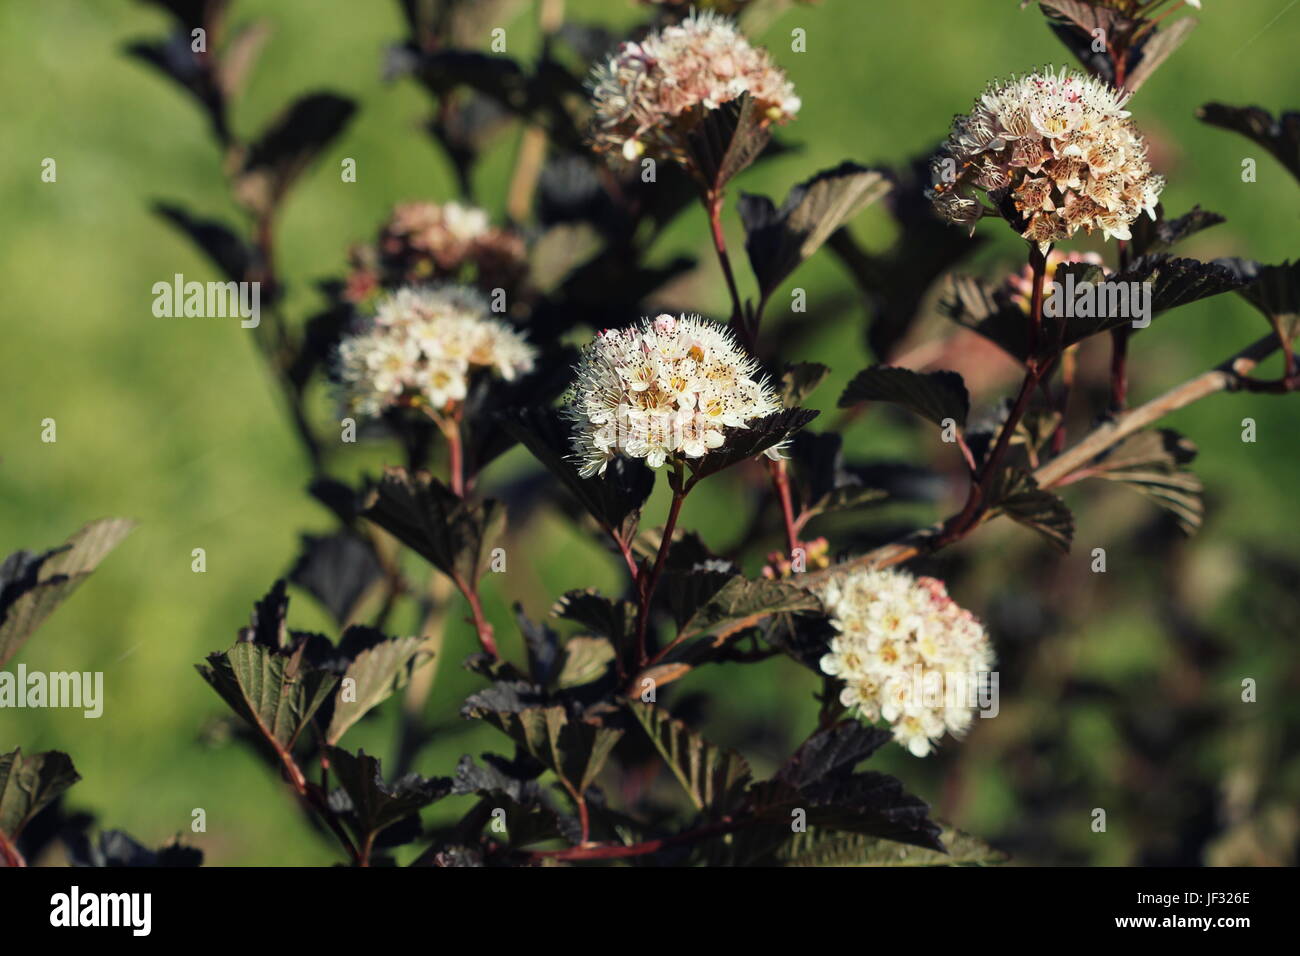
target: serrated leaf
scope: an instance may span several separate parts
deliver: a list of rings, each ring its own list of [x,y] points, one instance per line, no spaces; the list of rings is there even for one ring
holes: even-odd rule
[[[60,603],[68,598],[135,526],[135,522],[125,519],[104,519],[88,524],[70,537],[64,545],[41,554],[19,551],[8,556],[0,565],[0,667],[4,666]]]
[[[792,834],[790,839],[776,850],[768,862],[790,867],[823,866],[845,867],[854,866],[888,867],[945,866],[978,866],[995,865],[1005,862],[1007,856],[975,838],[949,827],[945,827],[940,838],[946,848],[947,853],[881,839],[862,834],[816,828]]]
[[[348,666],[340,683],[326,737],[327,744],[336,744],[346,731],[372,709],[406,684],[415,669],[429,660],[432,655],[420,654],[424,640],[418,636],[385,640],[358,653]]]
[[[1208,103],[1199,108],[1197,115],[1199,119],[1208,124],[1239,133],[1268,150],[1300,181],[1300,111],[1289,111],[1281,114],[1275,119],[1271,113],[1256,106],[1240,107],[1217,103]]]
[[[203,852],[199,849],[174,842],[153,851],[123,831],[109,830],[100,834],[97,842],[92,842],[83,831],[64,837],[70,865],[78,867],[158,867],[165,868],[202,866]]]
[[[1283,336],[1295,337],[1300,317],[1300,260],[1276,265],[1242,264],[1239,274],[1249,283],[1239,290],[1239,294],[1264,315]]]
[[[579,717],[570,718],[563,706],[535,706],[506,710],[491,710],[492,701],[480,693],[467,701],[463,713],[469,717],[483,719],[505,732],[529,754],[557,774],[573,795],[583,794],[602,768],[614,746],[623,734],[623,730]]]
[[[500,421],[547,469],[564,483],[583,506],[602,527],[630,541],[639,520],[641,509],[653,489],[654,473],[639,460],[620,458],[611,461],[604,475],[582,479],[572,458],[572,444],[569,429],[552,408],[519,409],[513,416],[503,416]]]
[[[1027,350],[1028,317],[1025,312],[982,280],[971,276],[953,275],[948,278],[939,303],[939,311],[959,324],[974,331],[1000,347],[1010,355],[1023,361]]]
[[[780,391],[783,405],[787,408],[796,408],[822,383],[831,370],[827,366],[814,362],[800,362],[787,365],[782,375]]]
[[[361,750],[355,755],[333,746],[327,748],[331,769],[339,782],[344,799],[337,794],[331,794],[330,804],[361,843],[370,845],[377,834],[417,813],[421,809],[443,798],[453,790],[450,778],[424,778],[414,773],[407,774],[390,784],[383,780],[380,762]]]
[[[851,775],[855,767],[892,739],[890,732],[880,728],[867,726],[855,720],[846,720],[815,733],[793,754],[776,774],[776,778],[797,789],[801,789],[830,777]]]
[[[583,686],[599,679],[607,672],[616,655],[614,647],[607,638],[599,637],[576,636],[569,639],[564,646],[564,662],[556,681],[556,688],[562,690],[568,688]]]
[[[786,410],[752,421],[745,428],[727,428],[723,445],[700,458],[687,458],[695,482],[726,468],[780,446],[791,439],[793,435],[817,417],[819,411],[795,408]]]
[[[752,164],[768,144],[771,135],[758,103],[746,92],[739,97],[729,101],[712,110],[696,107],[694,111],[700,114],[686,138],[686,152],[690,160],[691,171],[705,189],[718,193],[739,173]]]
[[[628,706],[654,744],[698,811],[717,816],[727,812],[737,806],[753,777],[747,763],[737,752],[714,745],[663,709],[640,701],[631,701]]]
[[[524,641],[529,664],[529,675],[534,682],[540,686],[548,686],[555,676],[561,661],[558,637],[555,631],[543,624],[534,622],[524,614],[522,606],[517,602],[513,608],[516,620]]]
[[[1004,513],[1012,520],[1036,531],[1062,552],[1069,552],[1074,532],[1073,515],[1062,500],[1050,492],[1039,488],[1031,473],[1017,468],[1008,468],[1003,471],[990,487],[988,497],[989,506]]]
[[[291,751],[299,736],[319,708],[323,705],[338,682],[338,675],[310,666],[304,659],[305,644],[290,652],[271,649],[261,644],[241,641],[228,651],[209,655],[207,665],[197,665],[198,672],[222,697],[232,709],[284,752]]]
[[[11,752],[0,756],[0,831],[12,842],[17,840],[27,822],[46,806],[81,779],[67,754],[57,751],[49,751],[25,757],[20,747]]]
[[[550,803],[536,778],[543,768],[529,760],[530,769],[491,754],[483,754],[484,764],[480,768],[469,755],[463,756],[456,769],[453,787],[453,795],[476,795],[482,798],[481,807],[491,813],[499,809],[505,811],[505,839],[513,848],[559,837],[575,844],[581,839],[580,826],[575,818],[561,813]]]
[[[1107,278],[1113,282],[1150,282],[1152,286],[1152,313],[1159,313],[1210,297],[1239,289],[1245,284],[1245,280],[1220,264],[1192,259],[1172,257],[1166,254],[1147,255],[1135,261],[1122,273]]]
[[[1139,216],[1130,227],[1133,237],[1130,248],[1133,255],[1140,257],[1148,254],[1162,252],[1179,242],[1203,230],[1226,221],[1225,217],[1203,209],[1198,205],[1184,215],[1172,220],[1165,219],[1163,206],[1157,205],[1157,218],[1154,222],[1147,216]]]
[[[1066,311],[1063,345],[1068,347],[1090,337],[1123,326],[1131,327],[1140,307],[1150,305],[1150,317],[1198,300],[1242,288],[1247,280],[1223,264],[1169,256],[1161,253],[1140,257],[1123,273],[1105,274],[1091,263],[1069,263],[1058,266],[1052,278],[1061,286],[1061,311]],[[1023,363],[1028,353],[1028,317],[1023,309],[1011,301],[1003,290],[994,290],[981,280],[964,276],[952,276],[939,305],[942,313],[998,345]],[[1089,314],[1077,307],[1084,282],[1092,285]],[[1043,346],[1055,347],[1055,338],[1046,335]],[[1144,285],[1150,284],[1150,302],[1146,302]],[[1131,304],[1136,294],[1140,306]],[[1097,284],[1104,281],[1104,295]],[[1049,324],[1061,320],[1047,317]]]
[[[560,618],[573,621],[611,640],[616,648],[625,649],[630,647],[635,635],[636,605],[629,601],[610,599],[599,594],[593,588],[580,591],[569,591],[558,600],[551,610],[551,614]]]
[[[884,366],[874,366],[858,373],[847,385],[838,402],[839,407],[846,408],[863,401],[885,401],[901,405],[941,427],[946,419],[953,419],[960,428],[965,426],[970,404],[969,396],[961,376],[955,372],[943,371],[920,373],[908,369]]]
[[[488,569],[492,545],[505,528],[505,510],[499,503],[491,499],[478,503],[461,499],[425,471],[412,476],[403,468],[388,468],[376,489],[370,495],[363,515],[415,551],[462,586],[472,586]]]
[[[661,590],[677,624],[680,636],[696,636],[710,632],[720,638],[777,613],[821,610],[820,600],[809,591],[799,586],[796,579],[787,580],[763,578],[752,580],[725,572],[697,571],[673,571],[664,573]]]
[[[1110,452],[1087,467],[1087,476],[1120,482],[1128,485],[1174,515],[1184,533],[1190,535],[1199,529],[1204,517],[1203,484],[1197,476],[1183,467],[1195,458],[1197,450],[1191,441],[1169,429],[1156,429],[1135,434],[1114,447]]]
[[[780,826],[778,841],[788,837],[794,810],[802,810],[808,827],[825,827],[860,833],[911,845],[940,849],[939,837],[940,829],[929,817],[929,807],[924,801],[906,792],[901,782],[892,776],[876,772],[865,772],[849,775],[833,774],[799,790],[780,780],[767,781],[751,788],[749,800],[753,813],[761,820]]]
[[[891,497],[887,490],[870,485],[860,476],[843,465],[842,436],[831,432],[818,433],[800,432],[792,442],[790,454],[795,484],[803,513],[813,515],[848,509],[869,503],[886,500]]]
[[[779,210],[767,197],[743,194],[737,206],[746,230],[746,249],[763,298],[767,298],[805,260],[815,253],[835,231],[864,208],[888,193],[892,185],[881,172],[867,169],[851,162],[845,162],[837,167],[823,171],[793,188]]]

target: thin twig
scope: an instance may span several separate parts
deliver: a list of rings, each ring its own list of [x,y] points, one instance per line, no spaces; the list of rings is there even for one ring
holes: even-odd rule
[[[1034,472],[1034,477],[1040,487],[1047,488],[1065,483],[1066,478],[1118,443],[1169,414],[1213,394],[1248,389],[1246,375],[1279,348],[1277,336],[1269,335],[1256,341],[1216,367],[1177,386],[1158,397],[1101,425],[1072,447]],[[864,554],[821,571],[806,572],[799,581],[806,587],[817,587],[862,568],[878,568],[896,565],[936,549],[945,524],[939,523],[912,533]]]

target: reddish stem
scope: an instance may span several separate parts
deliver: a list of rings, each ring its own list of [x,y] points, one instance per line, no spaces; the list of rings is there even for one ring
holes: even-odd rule
[[[738,821],[724,818],[718,822],[704,825],[671,837],[661,838],[628,845],[579,846],[560,850],[535,851],[529,855],[535,859],[572,860],[597,860],[627,858],[654,853],[664,849],[693,843],[711,836],[726,834],[749,826],[755,821]]]
[[[494,630],[490,622],[488,622],[482,608],[481,602],[475,586],[467,583],[457,574],[453,580],[466,599],[470,606],[473,624],[484,652],[494,660],[499,659],[499,653],[494,637]]]
[[[785,461],[768,459],[767,464],[782,511],[788,550],[792,559],[794,552],[800,545],[797,519],[794,514],[790,484]]]
[[[16,846],[2,830],[0,830],[0,863],[5,867],[26,867],[26,862]]]
[[[1005,456],[1016,428],[1026,411],[1034,391],[1054,366],[1054,361],[1041,363],[1033,345],[1039,341],[1038,331],[1041,327],[1046,269],[1046,256],[1033,244],[1030,254],[1030,262],[1033,273],[1033,288],[1030,313],[1031,349],[1026,361],[1027,370],[1018,395],[1006,420],[999,432],[996,443],[986,459],[977,481],[973,481],[965,504],[961,512],[950,521],[935,543],[936,549],[958,540],[974,528],[987,505],[987,495]]]
[[[648,657],[646,642],[648,621],[652,599],[670,548],[674,531],[686,493],[680,482],[680,473],[677,473],[673,485],[673,497],[655,562],[648,572],[637,577],[639,600],[636,628],[636,645],[638,649],[638,666],[645,666]]]
[[[709,218],[712,239],[727,286],[732,303],[731,325],[740,341],[752,352],[756,351],[756,329],[750,329],[745,320],[743,307],[727,250],[721,219],[723,200],[723,194],[719,191],[706,193],[705,203]]]

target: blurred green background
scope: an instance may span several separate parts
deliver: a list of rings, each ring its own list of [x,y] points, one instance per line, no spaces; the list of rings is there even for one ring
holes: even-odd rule
[[[305,823],[282,785],[249,751],[204,731],[223,706],[192,668],[208,652],[228,647],[256,600],[295,560],[300,532],[330,530],[332,518],[303,491],[309,472],[250,334],[231,321],[153,318],[151,285],[174,275],[215,280],[212,266],[149,209],[156,198],[239,223],[205,119],[177,89],[123,53],[124,44],[171,29],[157,9],[133,2],[16,1],[0,5],[0,84],[5,100],[0,261],[6,318],[0,362],[7,407],[0,433],[0,552],[52,547],[95,516],[132,516],[140,527],[18,655],[30,670],[103,670],[108,701],[99,721],[58,710],[0,712],[0,750],[68,750],[83,777],[68,802],[155,846],[182,832],[216,864],[323,864],[337,856]],[[1080,526],[1072,554],[1057,558],[1027,531],[1004,522],[983,530],[947,557],[957,598],[988,621],[1003,664],[1002,714],[924,761],[891,747],[877,759],[958,824],[1030,863],[1291,862],[1298,834],[1300,686],[1295,646],[1300,580],[1294,501],[1300,462],[1292,397],[1214,396],[1167,421],[1198,443],[1209,508],[1204,532],[1186,544],[1170,537],[1147,501],[1120,489],[1069,488]],[[1068,58],[1036,12],[1009,0],[872,3],[830,0],[778,10],[759,37],[795,82],[804,111],[779,137],[801,147],[742,176],[738,188],[780,198],[793,183],[842,160],[896,164],[934,145],[989,80]],[[395,1],[234,0],[231,22],[266,17],[275,28],[232,120],[249,137],[298,94],[327,88],[358,100],[357,118],[291,195],[280,224],[278,256],[295,322],[321,305],[314,281],[343,273],[347,245],[368,239],[397,200],[454,198],[452,169],[420,128],[430,103],[412,81],[382,82],[381,52],[404,33]],[[1281,166],[1248,141],[1197,122],[1193,111],[1206,101],[1296,109],[1299,12],[1281,0],[1207,1],[1201,25],[1131,105],[1169,182],[1163,203],[1174,216],[1199,203],[1229,219],[1178,249],[1201,259],[1234,254],[1273,263],[1296,255],[1300,189]],[[816,680],[781,658],[753,666],[704,668],[681,691],[707,691],[706,731],[768,771],[814,726]],[[486,606],[509,655],[521,653],[508,606],[516,600],[536,619],[564,589],[621,587],[620,568],[596,543],[552,517],[512,529],[510,573],[485,580]],[[1219,297],[1167,315],[1134,342],[1133,398],[1139,402],[1220,360],[1267,331],[1260,317],[1236,297]],[[506,750],[505,737],[455,715],[479,681],[458,666],[475,645],[458,604],[440,657],[431,715],[443,730],[415,765],[424,774],[449,774],[460,754]],[[868,363],[861,309],[846,307],[787,359],[823,360],[835,370],[810,404],[830,409],[845,380]],[[722,313],[725,299],[699,210],[687,212],[654,255],[698,254],[702,267],[663,297],[681,308]],[[850,456],[950,462],[930,431],[875,413],[846,432]],[[722,550],[745,523],[724,481],[689,500],[682,522]],[[475,183],[479,201],[499,217],[518,130],[491,149]],[[822,254],[789,283],[854,304],[852,283],[837,262]],[[629,0],[568,0],[566,16],[622,30],[645,15]],[[1019,267],[1022,244],[990,222],[991,241],[970,269],[992,275]],[[538,40],[532,4],[503,4],[510,54],[530,58]],[[394,700],[344,742],[391,756]],[[339,465],[349,477],[397,460],[395,446],[351,446]],[[889,243],[889,218],[873,207],[852,224],[868,249]],[[310,597],[294,594],[291,626],[334,633]],[[947,504],[874,513],[885,520],[931,521]],[[531,464],[519,449],[490,468],[485,485]],[[1089,574],[1092,547],[1108,548],[1108,575]],[[1259,703],[1238,703],[1243,677],[1259,681]],[[319,384],[313,404],[321,428],[334,420]],[[1240,181],[1244,156],[1259,159],[1258,183]],[[357,159],[358,182],[340,183],[341,158]],[[192,809],[207,810],[207,833],[189,834]],[[43,158],[57,160],[58,183],[40,182]],[[1090,831],[1094,807],[1108,809],[1107,833]],[[58,443],[41,443],[40,422],[57,420]],[[207,549],[207,573],[191,572],[193,548]],[[793,28],[807,31],[807,53],[790,52]],[[1242,418],[1256,419],[1258,441],[1241,442]],[[929,315],[926,333],[949,333],[945,320]],[[737,220],[729,208],[730,243],[742,248]],[[657,495],[646,524],[663,520]],[[973,396],[986,409],[1002,392]],[[410,613],[394,629],[417,627]]]

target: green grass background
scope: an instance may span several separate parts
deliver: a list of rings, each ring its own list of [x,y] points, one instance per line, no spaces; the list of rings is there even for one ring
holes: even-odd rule
[[[241,747],[216,745],[202,730],[222,707],[192,668],[207,652],[228,647],[257,597],[292,564],[300,532],[330,528],[330,517],[304,493],[307,468],[249,334],[232,321],[153,318],[151,284],[174,274],[216,279],[205,259],[148,209],[155,198],[236,222],[207,122],[180,92],[122,52],[127,41],[159,36],[169,24],[155,9],[138,3],[16,0],[0,6],[0,86],[5,101],[0,183],[4,414],[0,422],[0,552],[51,547],[95,516],[132,516],[140,526],[18,656],[32,670],[104,670],[108,703],[97,722],[61,710],[0,712],[0,750],[69,750],[83,776],[69,800],[154,845],[183,831],[219,864],[320,864],[336,859],[332,847],[309,831],[278,780]],[[988,80],[1068,58],[1036,13],[1008,0],[871,3],[831,0],[782,12],[761,37],[794,81],[805,107],[782,137],[803,147],[744,176],[739,188],[781,197],[791,184],[840,161],[897,162],[934,144]],[[278,243],[290,314],[299,319],[319,304],[312,282],[341,272],[348,243],[367,239],[396,200],[453,196],[449,165],[417,127],[430,107],[414,83],[380,81],[381,50],[403,32],[396,4],[382,0],[235,0],[232,19],[269,18],[275,30],[232,117],[236,130],[251,136],[297,94],[331,88],[359,101],[357,119],[299,185],[285,208]],[[1285,0],[1207,1],[1200,28],[1133,101],[1135,118],[1157,143],[1167,209],[1177,215],[1199,202],[1230,220],[1180,248],[1188,256],[1243,255],[1274,263],[1296,254],[1300,189],[1280,165],[1244,139],[1199,124],[1193,112],[1204,101],[1298,108],[1295,54],[1300,8],[1281,16]],[[1240,542],[1260,539],[1295,554],[1294,490],[1300,469],[1293,399],[1220,395],[1170,419],[1202,447],[1197,469],[1213,493],[1213,513],[1199,542],[1212,581],[1228,577]],[[813,678],[782,661],[696,674],[691,687],[717,694],[708,729],[718,741],[749,749],[760,769],[770,768],[811,725]],[[566,588],[619,585],[618,568],[598,547],[554,519],[540,520],[511,539],[511,573],[486,582],[488,609],[510,652],[519,651],[508,604],[519,599],[535,618]],[[1263,334],[1265,325],[1245,304],[1225,296],[1179,311],[1136,340],[1135,399],[1149,397]],[[1138,603],[1073,619],[1058,640],[1072,667],[1117,687],[1141,685],[1169,656]],[[456,607],[438,674],[433,716],[447,729],[417,764],[422,773],[449,773],[460,753],[503,748],[490,728],[460,726],[454,711],[477,682],[457,666],[474,642]],[[962,758],[974,782],[955,822],[994,838],[1025,808],[1009,781],[974,748]],[[703,266],[675,292],[685,307],[720,312],[726,296],[707,251],[700,213],[692,210],[671,231],[655,254],[698,253]],[[814,404],[829,406],[846,377],[867,363],[858,311],[820,328],[797,359],[823,359],[836,370]],[[1082,706],[1065,723],[1096,762],[1063,771],[1103,787],[1132,787],[1107,759],[1114,726]],[[688,503],[683,522],[724,545],[740,524],[723,487]],[[918,436],[875,416],[850,432],[850,451],[871,456],[915,452]],[[475,184],[481,203],[500,215],[515,133],[491,150]],[[1088,844],[1086,830],[1059,838],[1097,862],[1130,862],[1145,836],[1116,827],[1118,840]],[[843,270],[825,256],[805,266],[794,280],[814,297],[849,291]],[[627,26],[640,14],[624,0],[573,0],[568,16]],[[536,35],[530,4],[504,20],[512,55],[532,56]],[[1085,513],[1072,562],[1086,562],[1086,542],[1126,532],[1123,520]],[[925,797],[942,799],[942,780],[907,755],[888,753],[884,764],[916,778]],[[392,706],[347,740],[387,756]],[[1007,268],[1020,256],[1018,241],[986,224],[995,237],[977,268]],[[891,236],[886,216],[870,209],[853,226],[865,245],[878,249]],[[391,447],[358,448],[343,470],[356,474],[394,458]],[[998,548],[1025,532],[988,529],[983,573],[997,577]],[[293,626],[331,630],[305,595],[293,598]],[[1272,640],[1258,658],[1260,671],[1293,666],[1294,650]],[[208,832],[189,836],[191,810],[205,808]],[[358,182],[340,183],[341,158],[357,159]],[[1258,183],[1240,181],[1244,156],[1258,158]],[[1240,420],[1258,421],[1258,443],[1241,443]],[[40,442],[41,419],[57,420],[58,443]],[[58,161],[58,183],[39,181],[44,157]],[[807,30],[807,53],[790,52],[790,30]],[[207,573],[190,571],[194,547],[207,549]],[[527,464],[517,452],[496,466],[502,475]],[[328,401],[316,395],[317,422],[331,422]],[[659,497],[647,520],[661,520]]]

